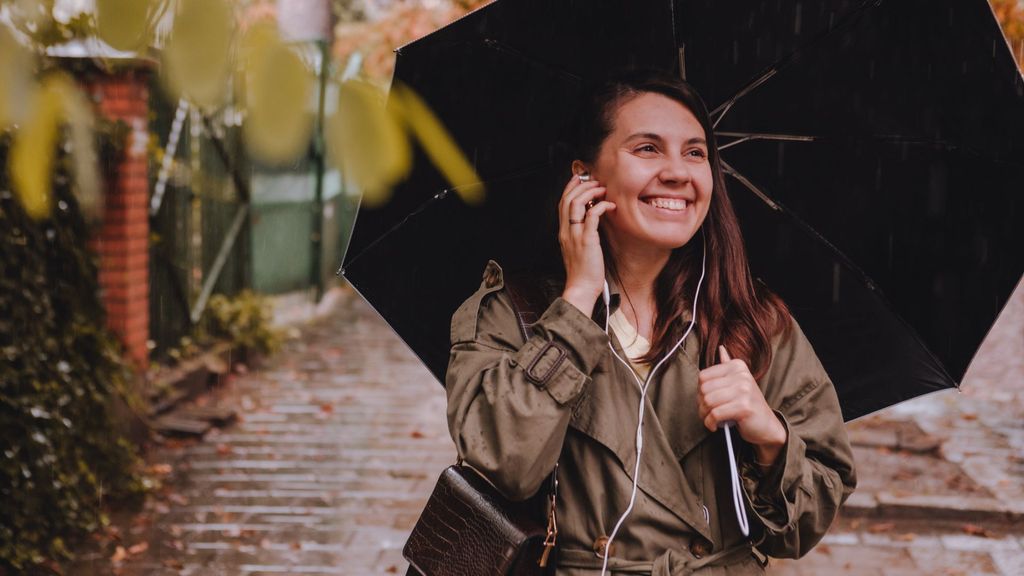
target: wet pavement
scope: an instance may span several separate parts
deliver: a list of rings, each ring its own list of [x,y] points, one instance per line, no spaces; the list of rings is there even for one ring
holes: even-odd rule
[[[333,310],[309,324],[261,369],[235,376],[200,403],[233,406],[241,414],[237,423],[208,434],[203,441],[167,441],[150,452],[151,471],[162,477],[164,487],[148,501],[144,510],[118,517],[97,551],[87,553],[67,572],[75,574],[254,574],[406,574],[400,551],[440,471],[455,459],[446,427],[444,390],[372,310],[350,292],[333,294]],[[961,392],[949,391],[914,400],[850,425],[859,464],[860,488],[822,544],[800,561],[772,561],[772,575],[1024,574],[1024,354],[1024,291],[1020,288],[976,360]]]

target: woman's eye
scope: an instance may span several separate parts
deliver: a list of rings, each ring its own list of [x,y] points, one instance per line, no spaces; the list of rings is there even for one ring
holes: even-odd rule
[[[636,151],[648,151],[652,152],[656,151],[656,149],[653,145],[649,144],[647,144],[637,148]]]
[[[705,155],[704,151],[700,149],[695,149],[690,152],[692,153],[696,153],[697,157],[703,158]]]

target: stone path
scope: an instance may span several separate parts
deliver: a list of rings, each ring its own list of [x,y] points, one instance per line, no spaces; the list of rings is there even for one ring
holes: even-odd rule
[[[372,311],[354,297],[345,298],[332,314],[308,327],[263,369],[232,380],[212,401],[235,404],[241,414],[239,422],[199,443],[171,443],[150,455],[156,470],[169,470],[163,490],[121,535],[124,550],[148,542],[147,550],[128,555],[112,569],[121,574],[223,575],[228,574],[406,574],[400,550],[441,470],[454,461],[454,448],[446,430],[444,390]],[[75,570],[83,574],[108,573],[106,557],[80,563]]]
[[[120,548],[87,556],[68,573],[141,575],[302,574],[406,574],[400,551],[440,471],[455,459],[446,427],[444,391],[369,307],[349,293],[328,316],[308,326],[261,370],[233,378],[207,401],[235,406],[242,415],[237,423],[198,442],[169,442],[150,453],[153,470],[164,475],[164,487],[135,517],[125,519],[113,533]],[[885,445],[857,447],[871,466],[858,470],[865,488],[822,544],[801,561],[773,561],[772,575],[1024,574],[1024,528],[961,510],[962,516],[949,516],[948,506],[956,506],[956,490],[922,508],[900,507],[878,495],[883,487],[898,501],[916,494],[892,488],[893,480],[877,480],[892,471],[886,455],[901,455]],[[971,493],[999,511],[1021,511],[1024,476],[1024,291],[1020,290],[960,392],[943,392],[885,411],[878,421],[912,422],[942,444],[930,457],[954,469],[977,489]],[[904,488],[920,482],[912,474]],[[878,450],[877,459],[863,450]]]

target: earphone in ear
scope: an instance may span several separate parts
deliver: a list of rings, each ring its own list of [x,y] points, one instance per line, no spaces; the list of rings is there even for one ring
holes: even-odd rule
[[[585,182],[589,181],[591,178],[590,173],[585,171],[585,172],[580,173],[579,176],[580,181]]]

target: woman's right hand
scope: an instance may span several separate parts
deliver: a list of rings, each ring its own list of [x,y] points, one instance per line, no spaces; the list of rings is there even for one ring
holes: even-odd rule
[[[604,261],[598,233],[598,227],[601,215],[617,207],[611,202],[602,200],[607,190],[595,180],[581,181],[578,175],[573,175],[566,187],[559,203],[559,239],[566,276],[566,284],[562,297],[588,316],[592,315],[595,303],[603,290],[605,280]],[[596,203],[587,211],[586,204],[592,200]]]

